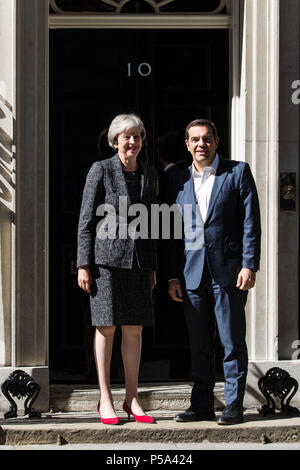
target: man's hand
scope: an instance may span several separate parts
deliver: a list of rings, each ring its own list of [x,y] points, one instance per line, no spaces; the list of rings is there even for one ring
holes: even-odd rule
[[[92,278],[91,273],[89,266],[85,266],[83,267],[79,267],[78,270],[78,283],[79,287],[90,294],[90,286],[92,282]]]
[[[180,281],[176,279],[169,281],[168,286],[168,292],[172,299],[173,300],[177,302],[183,302],[183,297],[181,285]]]
[[[238,277],[236,287],[237,287],[241,290],[248,290],[254,287],[256,278],[256,274],[250,269],[246,268],[242,268],[238,275]]]

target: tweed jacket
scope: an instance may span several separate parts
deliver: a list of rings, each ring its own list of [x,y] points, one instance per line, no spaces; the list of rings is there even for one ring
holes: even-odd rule
[[[77,267],[94,264],[127,269],[131,269],[133,264],[133,256],[135,250],[140,269],[145,270],[156,270],[157,266],[155,241],[150,238],[135,240],[127,234],[124,238],[124,228],[126,229],[133,218],[128,215],[131,204],[121,163],[118,153],[114,156],[105,160],[95,162],[88,173],[83,193],[78,230],[77,259]],[[140,203],[145,205],[150,215],[151,205],[156,201],[157,175],[155,168],[140,162],[142,168],[141,187],[141,198]],[[98,236],[99,222],[107,227],[111,225],[115,227],[115,236],[111,236],[104,239]],[[127,216],[124,220],[124,200],[126,205]],[[123,205],[119,206],[121,200]]]

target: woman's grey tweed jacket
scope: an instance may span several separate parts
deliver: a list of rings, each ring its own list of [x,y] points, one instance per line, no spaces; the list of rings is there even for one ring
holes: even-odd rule
[[[84,190],[80,214],[78,232],[77,261],[77,267],[94,264],[120,268],[132,269],[134,249],[135,250],[141,270],[157,270],[155,243],[151,238],[136,241],[128,236],[123,239],[119,237],[119,228],[124,219],[119,217],[119,208],[120,196],[124,202],[127,196],[127,214],[131,203],[119,155],[117,154],[111,158],[94,163],[88,173]],[[142,169],[141,188],[141,203],[147,207],[150,221],[151,204],[155,203],[157,190],[157,173],[153,167],[140,162]],[[113,240],[109,238],[101,239],[96,236],[97,227],[100,221],[107,223],[116,212],[116,236]],[[102,203],[112,205],[115,211],[109,210],[101,216],[97,216],[97,210]],[[135,217],[127,217],[127,226]],[[149,223],[149,233],[151,233]]]

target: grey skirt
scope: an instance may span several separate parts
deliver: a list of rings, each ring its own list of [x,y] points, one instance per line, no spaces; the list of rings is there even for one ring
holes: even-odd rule
[[[154,326],[154,314],[152,292],[152,271],[130,270],[114,268],[106,266],[97,265],[92,268],[93,283],[91,287],[90,302],[92,326],[112,326],[129,325],[150,326]]]

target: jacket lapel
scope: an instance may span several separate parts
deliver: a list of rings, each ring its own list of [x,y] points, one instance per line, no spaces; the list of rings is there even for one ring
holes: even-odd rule
[[[142,171],[141,178],[141,202],[150,203],[148,202],[153,201],[153,197],[157,196],[156,195],[156,192],[157,182],[155,174],[153,171],[150,171],[150,167],[142,161],[138,162],[141,166]]]
[[[216,172],[215,179],[212,189],[209,205],[207,213],[206,221],[208,220],[218,197],[223,184],[228,174],[225,163],[224,159],[223,159],[219,157],[219,164]]]
[[[192,165],[185,170],[189,172],[189,176],[184,183],[183,197],[182,200],[177,202],[181,203],[182,210],[182,214],[185,219],[185,227],[191,230],[195,229],[194,225],[195,225],[197,219],[196,212],[202,221],[201,214],[199,208],[196,197],[194,188],[194,184],[192,170]]]
[[[192,204],[193,206],[197,203],[194,189],[194,185],[192,171],[192,166],[188,167],[187,171],[189,171],[189,177],[184,184],[183,199],[183,204]]]
[[[130,196],[128,192],[127,186],[120,159],[118,154],[110,159],[110,175],[112,184],[115,190],[119,196],[126,196],[128,199],[128,205],[132,204],[131,203]],[[147,166],[141,161],[139,163],[142,169],[141,182],[141,191],[140,195],[141,197],[141,201],[148,199],[149,181],[149,175],[147,170]]]
[[[141,161],[140,160],[141,169],[142,167],[141,182],[141,190],[140,197],[141,201],[147,199],[147,191],[149,184],[149,179],[147,169],[143,162]]]
[[[128,198],[128,204],[130,204],[130,199],[129,194],[127,188],[125,177],[123,171],[121,162],[118,154],[115,155],[115,156],[110,159],[110,167],[109,171],[111,179],[111,182],[114,189],[118,194],[120,196],[124,196]]]

